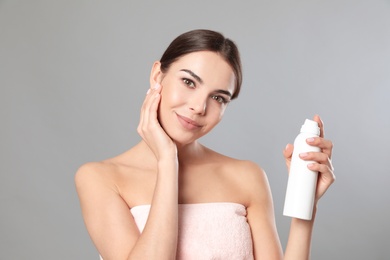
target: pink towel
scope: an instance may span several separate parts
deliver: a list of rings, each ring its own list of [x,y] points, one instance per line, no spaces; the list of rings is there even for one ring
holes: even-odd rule
[[[227,259],[231,260],[246,259],[253,259],[253,254],[251,234],[249,225],[246,218],[246,209],[243,205],[235,203],[201,203],[197,204],[179,204],[179,233],[178,240],[177,259],[187,260],[198,259],[206,260],[209,259]],[[131,212],[141,233],[144,228],[150,209],[150,205],[141,205],[132,208]]]

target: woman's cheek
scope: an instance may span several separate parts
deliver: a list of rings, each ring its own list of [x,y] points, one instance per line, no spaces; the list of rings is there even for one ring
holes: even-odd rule
[[[172,106],[178,105],[180,104],[188,98],[185,92],[181,90],[177,89],[175,89],[166,93],[164,99],[165,97],[165,102],[170,104]]]

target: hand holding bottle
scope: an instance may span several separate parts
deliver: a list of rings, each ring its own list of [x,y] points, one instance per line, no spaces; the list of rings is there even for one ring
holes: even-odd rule
[[[295,139],[294,146],[287,144],[284,154],[290,175],[286,195],[284,214],[290,216],[310,220],[313,207],[326,191],[335,179],[333,172],[333,167],[331,161],[332,148],[333,146],[331,141],[324,139],[324,131],[323,124],[319,116],[315,116],[314,121],[310,120],[306,120],[301,130],[301,134]]]

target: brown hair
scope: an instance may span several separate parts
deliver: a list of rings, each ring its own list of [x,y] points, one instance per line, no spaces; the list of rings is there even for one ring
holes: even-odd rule
[[[163,54],[160,60],[161,64],[161,70],[164,74],[169,69],[170,65],[183,55],[198,51],[212,51],[221,55],[232,68],[235,75],[235,90],[232,96],[232,99],[236,98],[240,92],[242,81],[242,72],[240,56],[237,46],[232,40],[224,37],[221,33],[209,30],[200,29],[198,30],[193,30],[182,34],[173,40],[166,50]]]

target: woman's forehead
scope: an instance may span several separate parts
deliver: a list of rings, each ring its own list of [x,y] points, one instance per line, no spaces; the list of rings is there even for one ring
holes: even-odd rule
[[[217,82],[221,85],[230,86],[231,84],[234,88],[234,81],[235,77],[232,69],[228,62],[219,54],[215,52],[209,51],[200,51],[187,54],[182,56],[170,66],[176,72],[190,71],[200,77],[205,84],[209,83],[213,85]]]

